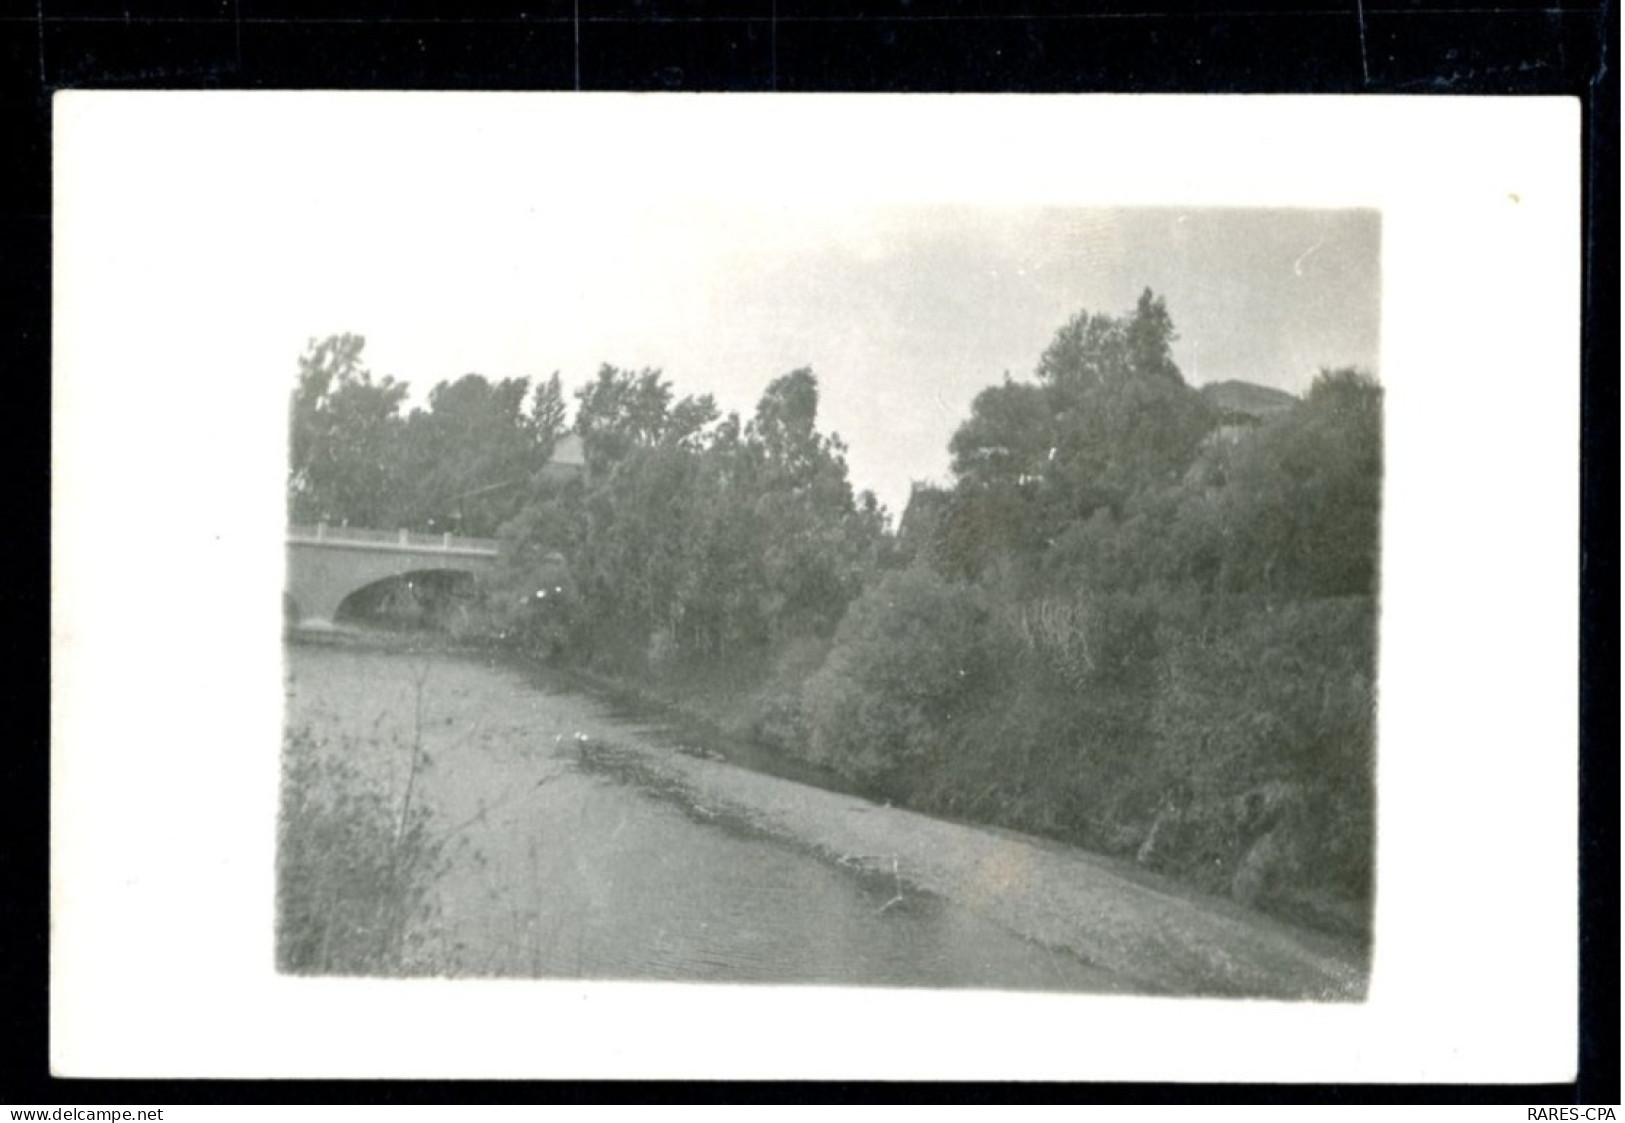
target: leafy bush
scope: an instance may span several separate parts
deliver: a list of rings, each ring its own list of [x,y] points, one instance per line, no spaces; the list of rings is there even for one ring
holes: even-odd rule
[[[427,943],[437,914],[431,888],[449,863],[449,847],[432,832],[429,809],[413,800],[413,785],[428,758],[415,743],[406,791],[397,796],[354,764],[355,743],[326,746],[307,728],[291,728],[285,732],[277,852],[277,961],[279,969],[292,973],[363,975],[397,973],[425,966],[431,951]]]
[[[1374,835],[1374,728],[1375,602],[1369,597],[1277,602],[1238,598],[1186,603],[1168,614],[1162,634],[1164,677],[1155,708],[1156,782],[1167,795],[1161,817],[1162,833],[1180,835],[1178,843],[1164,841],[1147,859],[1255,904],[1309,892],[1362,901],[1369,899]]]
[[[925,805],[959,815],[1039,832],[1112,851],[1133,847],[1114,828],[1124,799],[1130,798],[1146,752],[1151,696],[1155,683],[1155,606],[1148,598],[1126,594],[1020,597],[1003,590],[997,593],[988,646],[1000,657],[999,705],[985,707],[937,759],[921,798]]]
[[[809,753],[812,759],[855,779],[892,787],[920,768],[993,693],[997,685],[999,660],[990,643],[989,614],[985,593],[975,587],[948,582],[922,568],[890,573],[852,605],[838,628],[830,657],[807,685],[804,696],[810,726]]]
[[[1272,419],[1235,450],[1219,500],[1224,528],[1222,587],[1227,591],[1283,594],[1306,598],[1375,594],[1378,582],[1382,463],[1382,391],[1374,381],[1356,371],[1322,371],[1302,404]]]
[[[823,665],[831,648],[831,642],[811,637],[792,641],[779,650],[773,660],[772,671],[755,695],[754,713],[747,732],[766,747],[794,756],[807,757],[811,730],[803,693],[806,684]]]
[[[1362,597],[1291,601],[1103,592],[1023,597],[1008,588],[957,584],[916,568],[890,576],[853,605],[822,668],[807,683],[796,719],[810,755],[870,788],[923,809],[1033,831],[1126,856],[1241,901],[1333,927],[1359,928],[1369,914],[1374,830],[1373,770],[1375,602]]]

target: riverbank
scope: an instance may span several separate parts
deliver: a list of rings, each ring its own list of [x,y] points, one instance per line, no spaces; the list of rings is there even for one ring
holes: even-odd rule
[[[1124,864],[1018,833],[948,822],[903,809],[797,783],[684,751],[687,745],[627,745],[590,737],[576,747],[587,766],[621,771],[683,805],[696,816],[759,832],[814,852],[836,865],[893,883],[897,900],[922,892],[947,898],[1030,940],[1109,971],[1148,993],[1349,1001],[1365,996],[1367,967],[1356,944],[1287,926],[1219,898],[1205,897]]]
[[[574,667],[548,667],[547,671],[614,704],[625,713],[687,730],[691,736],[712,737],[726,759],[749,769],[883,802],[888,793],[877,793],[826,767],[815,766],[775,741],[770,717],[777,702],[800,687],[796,674],[810,663],[805,651],[765,662],[747,662],[729,667],[703,666],[670,668],[665,674],[617,676]],[[998,822],[898,799],[931,818],[1031,839],[1035,844],[1089,852],[1127,878],[1161,887],[1168,886],[1221,902],[1247,916],[1263,916],[1293,930],[1303,930],[1361,960],[1369,959],[1369,912],[1356,902],[1301,894],[1242,904],[1176,872],[1160,872],[1134,861],[1134,846],[1107,854],[1083,839],[1037,830],[1021,820]],[[816,666],[823,653],[821,648],[809,665]]]
[[[681,794],[625,749],[673,756],[674,746],[588,693],[561,686],[551,689],[485,655],[426,650],[428,645],[370,645],[352,640],[289,645],[285,665],[289,725],[300,753],[349,777],[340,787],[320,782],[312,792],[341,813],[359,808],[352,796],[373,791],[399,807],[407,790],[426,814],[424,839],[449,860],[423,886],[422,905],[401,935],[401,955],[380,954],[359,965],[363,974],[464,978],[540,978],[1034,990],[1068,993],[1133,993],[1135,985],[1076,957],[1054,952],[940,896],[915,891],[896,901],[896,882],[842,865]],[[300,865],[319,882],[353,868],[353,815],[309,837],[315,860]],[[319,955],[315,973],[358,969]],[[420,745],[423,760],[413,782],[408,766],[408,746]],[[350,931],[365,949],[371,924]]]
[[[1103,970],[1141,993],[1356,1001],[1366,993],[1367,963],[1358,944],[1284,924],[1221,898],[1204,895],[1132,865],[1017,832],[943,820],[743,765],[741,743],[687,714],[675,717],[647,695],[593,676],[505,661],[560,702],[583,693],[609,702],[609,712],[569,705],[571,729],[547,736],[548,755],[561,754],[587,773],[606,773],[680,808],[688,818],[729,833],[761,836],[811,855],[876,890],[879,909],[902,908],[921,896],[943,899],[1044,948]],[[408,638],[323,634],[316,643],[442,653],[499,663],[500,651]]]

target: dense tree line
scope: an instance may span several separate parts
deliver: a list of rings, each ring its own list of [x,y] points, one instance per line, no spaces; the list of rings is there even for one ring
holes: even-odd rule
[[[342,334],[313,342],[302,357],[290,417],[289,515],[292,521],[491,536],[524,505],[563,430],[566,408],[557,374],[534,385],[522,377],[491,382],[476,373],[432,388],[425,406],[402,412],[410,387],[387,376],[375,380],[363,361],[364,338]]]
[[[577,396],[576,431],[584,437],[586,475],[567,483],[541,488],[506,528],[507,586],[521,591],[531,583],[531,559],[553,548],[568,556],[575,591],[571,646],[580,655],[632,673],[697,659],[735,658],[799,635],[827,635],[871,575],[886,544],[886,516],[870,493],[853,494],[841,441],[817,430],[818,382],[810,370],[799,370],[772,381],[748,423],[733,414],[721,417],[709,396],[675,399],[658,371],[628,372],[605,366]]]
[[[979,394],[951,441],[952,483],[917,487],[895,533],[872,494],[853,492],[840,439],[817,429],[818,381],[809,369],[770,382],[751,417],[722,416],[710,396],[676,398],[659,371],[604,368],[575,394],[572,422],[557,376],[540,383],[467,377],[435,388],[424,407],[401,416],[406,387],[364,370],[359,338],[333,337],[306,352],[293,408],[292,517],[501,536],[502,568],[490,591],[492,632],[688,698],[725,724],[784,754],[820,764],[877,794],[924,809],[1048,834],[1127,858],[1250,903],[1349,931],[1369,924],[1373,847],[1374,702],[1382,425],[1380,388],[1363,372],[1323,370],[1305,396],[1249,413],[1186,383],[1173,359],[1174,323],[1162,300],[1147,291],[1127,314],[1079,313],[1058,330],[1029,381],[1006,379]],[[565,431],[580,436],[586,470],[571,479],[543,471]],[[543,612],[530,591],[569,585]]]
[[[495,537],[504,543],[491,627],[518,635],[569,641],[573,650],[620,671],[646,670],[652,664],[743,653],[802,635],[830,635],[849,602],[867,582],[888,547],[887,516],[871,493],[853,493],[841,440],[817,429],[818,383],[811,369],[792,371],[769,384],[751,419],[721,415],[710,395],[677,398],[659,370],[626,371],[607,364],[575,392],[572,424],[558,374],[536,384],[518,377],[493,382],[474,373],[433,387],[424,406],[402,413],[409,387],[366,370],[361,337],[346,335],[313,342],[303,357],[291,407],[290,520]],[[557,442],[568,431],[581,437],[586,472],[575,476],[546,472]],[[571,588],[567,618],[537,614],[526,592],[564,582]]]

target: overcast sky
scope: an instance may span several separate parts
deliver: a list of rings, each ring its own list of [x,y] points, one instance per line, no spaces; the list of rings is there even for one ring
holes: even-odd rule
[[[722,407],[747,416],[772,377],[808,365],[820,378],[822,424],[847,439],[855,485],[871,488],[899,515],[912,480],[945,478],[948,441],[978,390],[1005,375],[1027,379],[1057,327],[1078,310],[1127,312],[1145,286],[1165,296],[1180,335],[1175,356],[1192,384],[1238,377],[1301,393],[1319,365],[1378,366],[1379,219],[1372,211],[1112,210],[1017,207],[647,204],[561,212],[543,196],[503,221],[500,239],[465,238],[457,220],[428,223],[410,234],[382,228],[358,258],[351,284],[308,329],[364,333],[372,369],[408,381],[419,396],[436,382],[472,371],[494,377],[560,373],[571,389],[591,377],[599,364],[661,368],[679,393],[713,393]]]
[[[492,378],[560,374],[572,391],[604,364],[661,368],[679,394],[713,393],[721,407],[747,416],[772,378],[807,365],[821,380],[821,425],[846,439],[853,479],[900,516],[912,481],[946,478],[948,440],[980,389],[1009,375],[1027,379],[1054,332],[1078,310],[1126,313],[1146,286],[1164,296],[1180,335],[1175,354],[1190,383],[1239,378],[1301,392],[1320,365],[1378,366],[1380,212],[1374,209],[1246,209],[1183,205],[1210,192],[1217,155],[1254,164],[1291,139],[1277,128],[1243,135],[1197,130],[1186,145],[1147,149],[1142,166],[1099,157],[1158,131],[1084,99],[696,99],[238,94],[68,98],[58,153],[59,252],[81,265],[59,315],[88,309],[73,346],[103,348],[114,368],[145,352],[240,371],[255,370],[285,393],[307,339],[344,331],[365,335],[370,368],[408,382],[419,402],[433,384],[474,371]],[[1265,200],[1282,177],[1262,175],[1244,195]],[[1069,147],[1049,143],[1060,132],[1089,138]]]

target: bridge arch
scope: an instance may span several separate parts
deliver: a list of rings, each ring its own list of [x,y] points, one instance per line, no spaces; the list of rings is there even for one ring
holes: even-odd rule
[[[495,540],[461,538],[450,535],[415,535],[410,533],[319,526],[288,529],[284,610],[294,621],[333,623],[347,598],[377,583],[415,573],[452,571],[470,573],[476,578],[494,568],[499,546]]]
[[[477,596],[477,576],[472,570],[465,568],[413,569],[378,579],[348,593],[335,609],[333,622],[369,621],[381,623],[425,623],[447,618],[457,606],[471,604]]]

